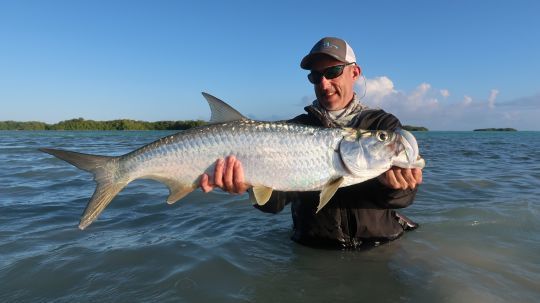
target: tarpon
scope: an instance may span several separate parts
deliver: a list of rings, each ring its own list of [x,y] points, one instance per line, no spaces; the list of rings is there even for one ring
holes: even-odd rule
[[[319,211],[332,197],[338,188],[362,182],[380,175],[392,166],[407,168],[424,167],[424,161],[419,155],[417,143],[413,135],[402,128],[393,132],[381,130],[376,131],[347,128],[323,128],[283,122],[267,122],[250,120],[224,102],[208,94],[203,93],[211,108],[211,119],[209,124],[179,132],[173,135],[167,136],[121,156],[106,156],[86,154],[70,151],[45,148],[39,150],[55,156],[81,169],[92,173],[97,186],[85,209],[78,227],[83,229],[90,225],[121,190],[135,179],[152,179],[164,183],[169,189],[167,203],[171,204],[181,199],[198,187],[202,173],[212,174],[217,159],[233,155],[243,164],[245,181],[252,186],[249,198],[255,203],[264,204],[269,200],[273,190],[286,191],[320,191]]]

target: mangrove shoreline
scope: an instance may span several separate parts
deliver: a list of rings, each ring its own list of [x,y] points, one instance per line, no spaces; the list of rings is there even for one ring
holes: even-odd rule
[[[194,127],[205,125],[207,122],[200,120],[159,121],[154,122],[126,119],[121,119],[104,121],[88,120],[81,118],[66,120],[52,124],[36,121],[29,121],[25,122],[15,121],[0,121],[0,130],[17,130],[26,131],[30,130],[41,131],[52,130],[63,131],[79,131],[84,130],[91,131],[130,130],[185,130]],[[428,131],[426,127],[404,125],[403,128],[409,131]]]

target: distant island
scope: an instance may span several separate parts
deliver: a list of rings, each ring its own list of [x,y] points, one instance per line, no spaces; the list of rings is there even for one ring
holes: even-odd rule
[[[86,120],[82,118],[77,118],[59,122],[54,124],[48,124],[43,122],[31,121],[27,122],[7,121],[0,121],[0,130],[84,130],[165,130],[183,130],[206,124],[206,122],[201,120],[171,121],[160,121],[152,122],[124,119],[104,121]]]
[[[516,129],[512,128],[485,128],[481,129],[474,129],[474,131],[517,131]]]
[[[425,127],[419,126],[404,125],[403,127],[402,125],[402,128],[408,131],[427,131],[429,130]]]

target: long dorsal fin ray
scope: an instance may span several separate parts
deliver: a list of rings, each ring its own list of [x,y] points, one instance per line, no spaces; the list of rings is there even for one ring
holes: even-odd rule
[[[207,101],[210,107],[211,113],[211,117],[210,122],[211,124],[228,122],[240,120],[246,120],[248,119],[239,112],[229,105],[223,101],[207,93],[201,92]]]
[[[330,200],[334,195],[344,180],[344,176],[334,180],[329,181],[324,187],[320,194],[320,201],[318,206],[316,212],[319,212]]]

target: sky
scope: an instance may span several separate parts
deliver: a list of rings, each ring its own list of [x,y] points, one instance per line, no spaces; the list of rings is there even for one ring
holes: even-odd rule
[[[396,115],[405,124],[427,127],[431,130],[468,130],[491,127],[511,127],[521,130],[540,130],[540,1],[474,1],[388,1],[278,1],[155,1],[78,0],[60,1],[0,0],[0,120],[57,122],[78,117],[96,120],[131,119],[147,121],[209,119],[209,109],[200,92],[207,92],[225,101],[250,118],[261,120],[289,119],[303,112],[303,108],[315,99],[314,91],[299,63],[317,41],[326,36],[342,37],[352,46],[364,75],[354,87],[366,105],[381,108]]]

